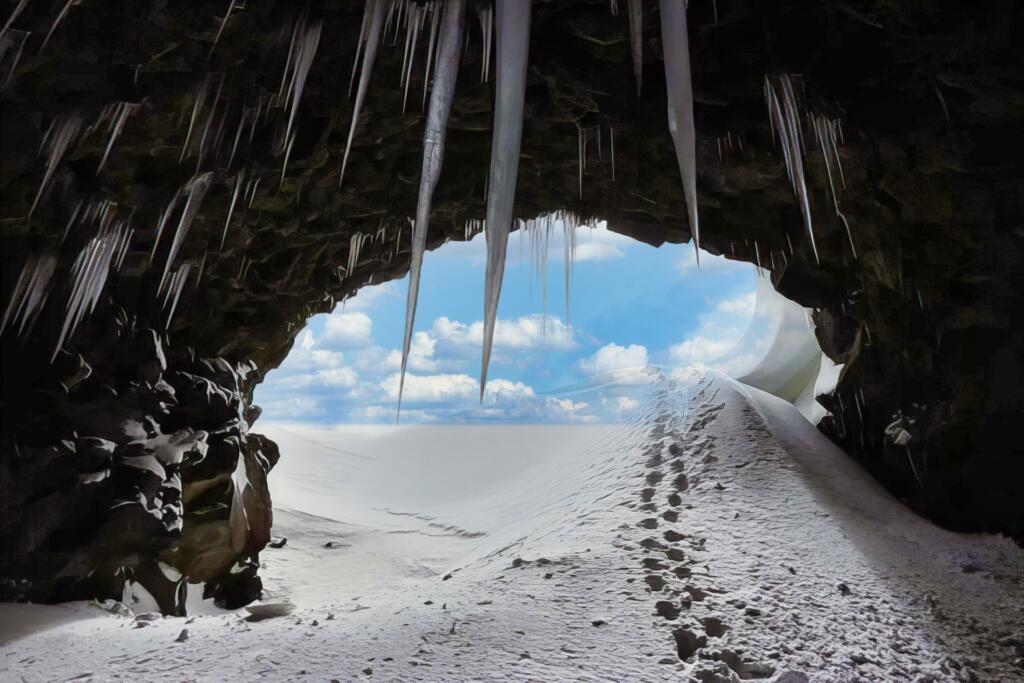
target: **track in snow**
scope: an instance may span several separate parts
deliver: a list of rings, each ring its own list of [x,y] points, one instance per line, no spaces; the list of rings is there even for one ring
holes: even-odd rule
[[[633,422],[605,428],[495,427],[416,428],[376,440],[346,432],[269,430],[284,451],[275,499],[298,509],[278,512],[275,533],[288,536],[286,547],[262,553],[271,598],[295,602],[293,614],[252,623],[244,611],[142,621],[81,604],[52,607],[0,605],[0,679],[271,680],[449,680],[482,679],[662,680],[693,676],[700,680],[892,680],[1020,679],[1024,628],[1024,553],[1004,539],[946,533],[906,510],[784,402],[723,378],[661,375]]]

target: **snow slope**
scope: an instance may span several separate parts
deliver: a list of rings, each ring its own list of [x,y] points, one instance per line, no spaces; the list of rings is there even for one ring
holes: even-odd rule
[[[660,375],[648,400],[629,424],[600,427],[424,427],[320,430],[284,425],[265,430],[281,445],[283,456],[274,476],[275,533],[288,539],[284,547],[263,552],[269,605],[294,604],[289,615],[253,621],[246,610],[178,618],[123,617],[85,604],[52,607],[0,605],[0,680],[255,680],[739,680],[1020,680],[1024,643],[1024,553],[1003,538],[961,535],[937,529],[896,502],[784,401],[718,376]]]

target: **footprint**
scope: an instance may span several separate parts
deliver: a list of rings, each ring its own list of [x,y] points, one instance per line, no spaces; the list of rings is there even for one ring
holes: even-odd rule
[[[658,523],[657,519],[653,518],[646,518],[640,521],[638,525],[643,528],[650,529],[654,529],[658,527]]]
[[[701,620],[707,635],[713,637],[721,637],[728,629],[718,617],[708,616],[710,617],[705,617]]]
[[[668,496],[668,504],[674,507],[681,505],[681,497],[677,493],[673,493]]]
[[[678,618],[682,610],[673,603],[669,601],[660,600],[656,602],[655,608],[657,614],[667,620],[674,620]]]
[[[662,517],[667,521],[674,522],[678,521],[678,512],[671,510],[667,510],[662,513]]]
[[[681,660],[687,660],[695,655],[697,651],[707,645],[707,640],[706,636],[697,634],[686,628],[678,628],[673,631],[673,636],[675,640],[677,649],[677,654]]]
[[[652,591],[659,592],[664,588],[665,584],[664,578],[656,574],[650,574],[643,578]]]

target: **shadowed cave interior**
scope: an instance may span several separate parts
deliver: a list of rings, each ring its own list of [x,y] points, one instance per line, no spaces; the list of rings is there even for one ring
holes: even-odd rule
[[[229,608],[260,596],[259,555],[271,537],[272,507],[266,482],[280,456],[275,443],[251,430],[261,411],[251,400],[255,386],[286,357],[305,321],[370,285],[407,273],[424,150],[427,36],[437,4],[384,2],[394,13],[377,52],[357,125],[352,126],[365,3],[231,2],[218,2],[28,3],[7,1],[0,50],[2,159],[3,429],[0,456],[0,599],[38,602],[121,597],[126,580],[143,584],[166,613],[183,613],[186,579]],[[642,3],[638,39],[632,42],[625,1],[532,2],[514,216],[528,227],[556,212],[653,244],[689,242],[698,208],[701,249],[767,269],[776,290],[813,312],[819,346],[843,371],[835,391],[818,399],[830,412],[818,427],[914,510],[948,528],[1024,537],[1024,464],[1019,447],[1022,269],[1022,167],[1010,141],[1024,134],[1019,7],[1010,0],[979,5],[886,0],[848,2],[691,2],[687,14],[692,81],[697,203],[688,202],[668,120],[665,51],[658,4]],[[470,2],[426,247],[463,240],[481,229],[487,213],[498,59],[486,57],[489,3]],[[417,25],[424,26],[411,60],[403,47]],[[639,95],[633,55],[639,45],[642,77]]]

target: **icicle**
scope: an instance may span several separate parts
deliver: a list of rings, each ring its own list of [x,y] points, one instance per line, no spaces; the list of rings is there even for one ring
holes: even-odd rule
[[[119,230],[112,233],[102,234],[94,238],[83,248],[72,269],[74,284],[68,302],[64,321],[51,361],[55,360],[65,340],[71,337],[86,314],[93,312],[106,282],[113,257],[122,248],[124,236]]]
[[[248,201],[247,208],[251,208],[255,200],[258,188],[261,178],[257,177],[253,182],[251,193]]]
[[[52,36],[55,30],[65,17],[75,0],[67,0],[67,1],[60,12],[55,19],[44,40],[38,52],[42,53]]]
[[[832,159],[834,158],[839,166],[839,172],[841,172],[841,164],[838,149],[835,145],[835,122],[823,116],[818,117],[812,117],[812,124],[816,134],[825,164],[829,185],[833,199],[835,212],[845,226],[853,257],[857,259],[857,253],[849,223],[843,212],[841,211],[836,186],[833,178]]]
[[[236,5],[236,0],[230,0],[230,1],[227,11],[220,23],[218,31],[208,53],[207,61],[209,61],[212,57],[212,55],[220,39],[229,18]]]
[[[195,125],[199,111],[203,106],[211,86],[213,74],[211,73],[206,75],[196,94],[194,102],[188,130],[186,136],[179,158],[179,164],[183,161],[187,153],[188,148]]]
[[[0,38],[1,40],[8,30],[24,9],[27,4],[28,0],[20,0],[13,10],[11,14],[0,31]]]
[[[168,299],[171,303],[165,326],[169,328],[181,294],[187,281],[192,266],[192,262],[186,262],[176,271],[168,287],[167,297],[165,297],[164,309],[166,308]]]
[[[114,125],[111,131],[108,142],[103,155],[97,169],[97,176],[101,172],[108,158],[112,148],[122,131],[128,117],[136,111],[138,105],[121,102],[118,105],[117,113],[114,118]]]
[[[372,5],[376,0],[365,0],[363,16],[358,40],[349,83],[348,96],[351,97],[355,81],[355,77],[363,47],[366,41],[370,17],[372,13]]]
[[[444,7],[438,58],[437,76],[431,93],[430,104],[424,138],[424,149],[416,216],[411,242],[410,269],[398,402],[399,412],[415,318],[423,255],[426,245],[432,198],[442,169],[447,124],[455,89],[459,67],[465,5],[465,0],[450,0]]]
[[[340,170],[338,188],[342,185],[349,155],[360,113],[367,92],[380,38],[384,7],[384,0],[370,0],[368,7],[373,10],[367,30],[366,44],[364,49],[362,67],[358,89],[352,115],[345,151]]]
[[[791,79],[788,74],[781,74],[774,78],[766,76],[766,95],[768,102],[769,115],[774,133],[777,137],[782,148],[790,181],[800,204],[816,261],[820,264],[820,259],[816,244],[803,164],[803,136],[799,113],[793,91]]]
[[[239,195],[240,188],[245,175],[244,170],[237,175],[235,186],[224,227],[222,238],[220,245],[220,250],[223,250],[225,243],[230,223]]]
[[[291,110],[286,128],[285,140],[292,139],[292,130],[299,102],[301,98],[306,80],[318,47],[322,28],[322,21],[318,21],[305,30],[297,45],[297,52],[293,66],[294,70],[292,80],[293,85],[290,98]]]
[[[643,15],[642,0],[628,0],[628,15],[632,57],[637,92],[637,96],[641,97],[642,85],[643,51],[643,23]]]
[[[615,147],[614,128],[610,126],[610,145],[611,167],[611,174],[612,182],[614,183],[616,178],[615,173]]]
[[[72,113],[54,122],[52,135],[47,142],[47,167],[39,188],[27,216],[32,216],[57,167],[70,147],[77,139],[83,123],[81,116],[77,113]]]
[[[5,330],[9,322],[19,327],[19,336],[23,333],[26,324],[42,307],[48,297],[49,285],[57,263],[56,257],[50,253],[37,256],[30,256],[24,265],[0,324],[0,336]]]
[[[577,122],[578,144],[578,189],[579,199],[582,199],[584,161],[584,152],[583,131]]]
[[[668,121],[683,185],[698,267],[700,240],[696,182],[696,137],[694,123],[693,100],[686,7],[683,0],[661,0],[660,7],[668,106]]]
[[[11,62],[7,75],[0,86],[0,92],[6,90],[16,71],[21,59],[27,41],[31,33],[26,31],[21,33],[22,37],[19,46]],[[3,36],[0,36],[1,41]]]
[[[480,388],[481,402],[484,394],[504,270],[508,236],[512,220],[521,144],[529,42],[530,16],[530,4],[514,0],[497,0],[496,9],[497,39],[497,68],[495,110],[486,217],[487,243],[487,263],[485,279],[484,333]]]
[[[494,10],[492,6],[486,5],[478,10],[478,17],[481,27],[481,32],[483,37],[481,61],[481,71],[480,82],[487,82],[489,78],[493,39],[494,15]]]
[[[441,10],[436,3],[432,3],[431,6],[433,13],[428,44],[426,68],[424,79],[422,103],[422,108],[426,110],[426,100],[428,87],[430,83],[431,72],[435,50],[437,32],[442,14]]]
[[[219,103],[225,75],[221,73],[213,102],[206,116],[206,120],[200,140],[197,158],[196,173],[198,173],[203,161],[206,150],[206,143],[211,125]],[[221,114],[222,121],[226,112]]]
[[[155,255],[164,229],[171,215],[176,208],[181,196],[181,188],[179,188],[161,214],[149,260],[151,265]]]
[[[172,265],[186,237],[190,227],[198,212],[212,179],[212,173],[208,172],[192,179],[188,191],[189,195],[179,221],[170,249],[162,278],[157,291],[163,291]]]
[[[409,87],[414,63],[415,63],[415,55],[419,32],[425,15],[425,9],[417,6],[414,17],[412,21],[412,27],[411,44],[409,49],[408,64],[404,76],[404,87],[402,113],[405,114]]]

